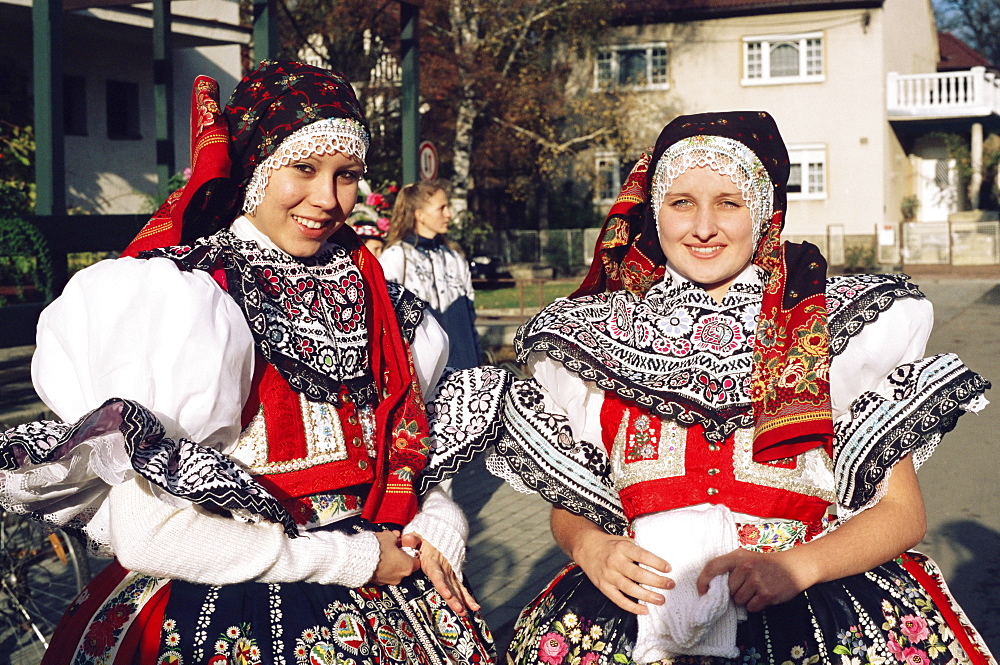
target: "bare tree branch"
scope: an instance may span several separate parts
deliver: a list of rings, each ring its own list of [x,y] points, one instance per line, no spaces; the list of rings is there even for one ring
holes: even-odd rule
[[[576,145],[589,143],[602,136],[610,134],[611,130],[607,128],[601,128],[584,135],[578,136],[562,142],[553,141],[531,130],[522,127],[498,117],[493,116],[491,119],[496,123],[508,129],[521,136],[528,138],[542,147],[556,154],[565,154],[571,151]]]

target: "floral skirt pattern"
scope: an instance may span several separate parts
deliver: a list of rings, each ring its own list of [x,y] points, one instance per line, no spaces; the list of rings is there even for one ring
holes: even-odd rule
[[[997,665],[985,644],[947,590],[937,566],[926,556],[910,551],[895,560],[866,573],[816,585],[786,603],[751,614],[737,625],[737,643],[740,653],[736,659],[686,656],[663,662],[690,665],[811,665],[822,662],[843,665],[923,665],[951,663]],[[544,663],[548,665],[629,665],[637,631],[636,616],[617,607],[594,587],[579,567],[572,563],[520,614],[509,650],[510,663]]]
[[[158,579],[125,570],[112,563],[75,602],[55,633],[42,665],[115,665],[131,663],[166,665],[388,665],[401,662],[428,665],[494,663],[493,637],[478,613],[462,617],[452,612],[427,578],[419,571],[397,586],[347,587],[304,583],[275,584],[253,583],[213,586]]]

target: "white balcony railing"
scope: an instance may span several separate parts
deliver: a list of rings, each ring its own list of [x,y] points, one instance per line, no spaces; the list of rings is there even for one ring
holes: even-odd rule
[[[986,71],[984,67],[975,67],[967,71],[939,73],[902,75],[891,72],[887,74],[887,114],[890,119],[981,117],[991,115],[1000,115],[1000,81],[994,73]]]

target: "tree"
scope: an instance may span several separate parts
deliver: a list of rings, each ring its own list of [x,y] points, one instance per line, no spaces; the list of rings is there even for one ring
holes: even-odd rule
[[[934,7],[936,19],[939,29],[952,32],[967,42],[986,57],[994,65],[1000,64],[1000,41],[997,37],[1000,33],[1000,0],[934,0]]]
[[[565,179],[577,152],[599,143],[622,152],[633,143],[626,108],[635,108],[630,92],[591,91],[589,75],[585,83],[573,81],[572,57],[590,47],[603,29],[615,3],[600,0],[426,0],[421,8],[420,55],[422,137],[438,144],[443,176],[451,178],[455,212],[469,209],[499,229],[511,226],[510,219],[540,218],[544,226],[546,193],[560,177]],[[299,57],[302,51],[325,58],[330,66],[344,71],[359,88],[376,139],[372,161],[377,181],[399,179],[398,81],[384,75],[399,50],[399,5],[391,0],[373,3],[300,0],[281,9],[282,57]]]
[[[631,143],[627,113],[629,92],[592,92],[588,75],[586,82],[574,81],[573,57],[597,41],[617,3],[592,0],[510,0],[500,3],[489,0],[430,0],[424,5],[433,38],[427,58],[444,85],[434,91],[444,116],[450,116],[454,207],[460,210],[485,192],[502,192],[516,201],[535,202],[534,211],[524,213],[545,225],[545,190],[572,165],[575,153],[599,143],[620,148]],[[495,214],[494,227],[508,226],[503,214]]]

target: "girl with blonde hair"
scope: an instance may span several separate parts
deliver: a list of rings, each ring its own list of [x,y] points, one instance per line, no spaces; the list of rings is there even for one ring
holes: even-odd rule
[[[459,247],[446,237],[452,216],[448,198],[449,190],[445,180],[433,180],[409,184],[401,189],[396,199],[385,248],[379,258],[387,280],[400,284],[426,302],[449,336],[450,346],[448,365],[458,370],[480,365],[482,353],[475,325],[474,294],[469,265]]]

